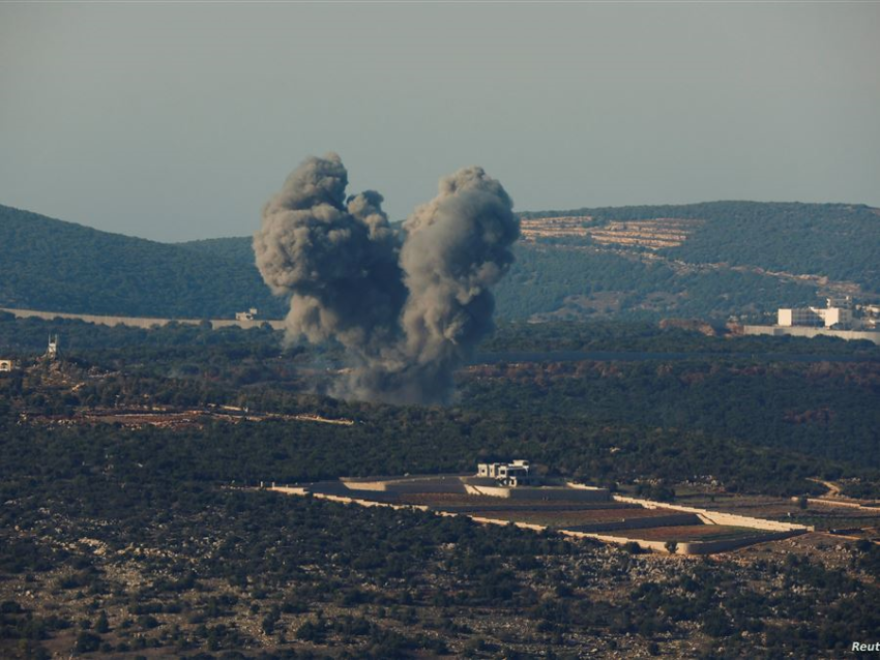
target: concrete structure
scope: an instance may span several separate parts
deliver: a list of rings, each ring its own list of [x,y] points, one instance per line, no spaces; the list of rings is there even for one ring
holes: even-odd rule
[[[273,482],[269,490],[290,495],[307,496],[343,503],[352,503],[367,507],[385,507],[426,511],[442,516],[465,515],[478,523],[504,526],[513,525],[519,528],[540,531],[550,529],[564,536],[575,538],[587,538],[620,545],[634,544],[651,551],[684,555],[697,555],[728,551],[755,544],[787,538],[815,530],[811,527],[638,499],[616,496],[613,499],[623,505],[669,510],[666,515],[645,519],[634,519],[582,525],[564,529],[547,525],[486,516],[486,505],[480,505],[479,510],[484,515],[473,515],[467,506],[443,510],[420,504],[402,504],[395,498],[395,492],[384,488],[397,486],[412,487],[432,481],[448,488],[464,482],[469,477],[443,476],[439,477],[420,477],[381,481],[351,480],[295,486],[278,486]],[[698,523],[706,525],[731,525],[754,529],[753,533],[725,539],[685,540],[675,542],[650,540],[638,538],[638,533],[625,536],[614,535],[613,531],[644,530]],[[516,495],[545,490],[544,488],[505,488],[507,492]],[[586,493],[605,490],[570,486],[552,489]],[[381,485],[382,489],[372,490],[364,487]],[[267,488],[261,481],[260,488]]]
[[[589,538],[608,543],[620,545],[634,544],[645,550],[662,553],[685,555],[704,555],[730,551],[756,544],[785,539],[805,533],[810,530],[776,531],[759,531],[753,536],[745,536],[734,539],[699,541],[679,541],[672,544],[666,541],[654,541],[597,533],[583,532],[568,530],[557,530],[561,535],[579,538]]]
[[[540,486],[504,485],[500,481],[519,477],[520,472],[527,474],[528,462],[520,460],[509,463],[481,463],[476,476],[456,475],[412,476],[366,479],[346,479],[291,487],[272,484],[271,490],[293,495],[307,495],[339,502],[427,511],[442,516],[464,515],[481,524],[508,525],[539,531],[550,529],[562,535],[575,538],[590,538],[614,544],[634,544],[653,551],[688,555],[707,554],[732,550],[753,544],[782,539],[812,531],[811,527],[647,500],[611,495],[607,489],[595,488],[558,480],[543,480]],[[650,515],[645,515],[644,509],[656,510]],[[497,498],[496,502],[487,502],[487,498]],[[413,493],[424,497],[412,498]]]
[[[496,477],[488,476],[491,464],[482,464],[486,466],[483,476],[447,475],[374,478],[370,479],[344,478],[337,482],[323,482],[309,486],[312,492],[323,492],[354,497],[372,497],[376,494],[389,497],[412,493],[440,493],[492,497],[500,500],[533,501],[561,500],[583,502],[611,502],[611,495],[607,488],[598,488],[560,482],[543,481],[539,486],[532,477],[530,485],[524,485],[517,474],[511,476],[508,471],[503,479],[510,481],[515,478],[516,483],[503,484]],[[519,461],[520,465],[508,465],[525,469],[527,461]],[[497,466],[494,474],[501,474]]]
[[[376,478],[370,479],[344,478],[339,480],[345,491],[355,493],[362,492],[399,494],[404,493],[441,493],[466,494],[465,477],[454,475],[439,475],[435,476],[401,477]],[[312,486],[326,488],[337,482],[323,482]]]
[[[46,358],[50,360],[55,360],[58,355],[58,343],[59,345],[58,334],[54,335],[50,335],[49,337],[47,350],[46,354]]]
[[[618,502],[634,504],[648,508],[659,508],[673,510],[697,515],[704,524],[715,525],[725,525],[755,528],[761,530],[779,532],[794,532],[801,533],[809,531],[815,531],[815,527],[745,516],[720,512],[668,503],[661,503],[643,499],[616,495],[613,499]]]
[[[868,330],[876,330],[880,324],[880,305],[876,304],[857,306],[857,308],[862,316],[862,328]]]
[[[880,345],[880,331],[866,330],[836,330],[819,327],[813,327],[793,326],[789,327],[773,326],[747,325],[743,327],[743,334],[749,336],[761,335],[778,336],[795,336],[806,337],[829,336],[847,340],[866,340]]]
[[[0,359],[0,373],[5,373],[12,372],[16,368],[16,364],[13,360],[9,359]]]
[[[465,491],[468,495],[492,497],[511,500],[515,500],[519,502],[533,500],[560,500],[586,502],[606,502],[611,500],[610,492],[603,488],[575,488],[567,486],[546,486],[518,487],[486,485],[473,482],[477,480],[471,480],[465,486]]]
[[[854,323],[854,319],[852,310],[848,308],[836,307],[827,307],[829,308],[817,310],[824,323],[824,326],[828,328],[851,329]]]
[[[811,327],[822,327],[841,330],[846,329],[852,329],[854,322],[851,296],[839,298],[826,298],[826,308],[811,307],[807,308],[779,308],[777,318],[777,324],[782,327],[806,326]]]
[[[513,487],[528,485],[531,483],[529,473],[529,462],[524,460],[515,460],[510,463],[479,463],[477,475],[479,477],[494,479],[498,484]]]
[[[819,327],[823,325],[822,320],[816,312],[811,308],[779,308],[777,315],[777,324],[782,327],[802,326],[813,327]]]
[[[773,326],[749,325],[743,327],[743,335],[800,336],[806,337],[831,336],[847,340],[867,340],[880,345],[880,331],[876,330],[880,321],[880,305],[864,305],[854,306],[851,296],[831,297],[826,299],[826,307],[790,308],[779,308],[777,315],[777,324]],[[853,310],[859,311],[857,316]]]
[[[238,321],[254,321],[256,316],[258,315],[258,308],[251,308],[247,311],[243,312],[237,312],[235,315],[235,319]]]
[[[540,485],[523,485],[519,482],[521,474],[528,478],[529,462],[518,460],[510,463],[479,463],[476,476],[456,475],[411,476],[365,479],[352,478],[294,486],[272,486],[271,490],[293,495],[306,495],[341,502],[422,510],[443,516],[464,515],[481,524],[508,525],[539,531],[550,529],[565,536],[591,539],[618,544],[635,544],[654,551],[682,554],[710,554],[802,534],[815,529],[807,526],[621,496],[612,496],[608,490],[555,480],[542,479]]]

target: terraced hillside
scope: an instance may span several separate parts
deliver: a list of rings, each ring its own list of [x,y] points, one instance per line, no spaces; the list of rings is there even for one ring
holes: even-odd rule
[[[695,205],[604,208],[522,214],[522,239],[516,248],[517,262],[496,290],[498,316],[509,320],[599,317],[693,317],[723,322],[733,317],[754,321],[765,320],[777,307],[815,304],[821,294],[847,294],[863,301],[880,299],[880,266],[875,253],[880,241],[880,211],[863,205],[732,202],[716,202]],[[164,244],[102,232],[0,205],[0,245],[4,246],[4,268],[0,280],[0,306],[57,311],[119,315],[228,318],[241,309],[259,307],[262,318],[280,318],[285,312],[284,302],[270,295],[255,268],[249,237],[211,239],[179,244]]]
[[[524,214],[520,260],[511,280],[500,286],[499,307],[508,315],[520,318],[675,315],[722,319],[732,316],[756,319],[773,313],[777,307],[815,304],[818,296],[833,294],[872,300],[880,298],[880,266],[873,254],[880,243],[880,210],[861,205],[735,202],[717,202],[691,205],[596,208]]]

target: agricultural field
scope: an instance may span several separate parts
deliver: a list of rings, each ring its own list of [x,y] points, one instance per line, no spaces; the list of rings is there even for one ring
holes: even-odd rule
[[[682,515],[678,511],[663,509],[628,508],[624,509],[592,509],[561,511],[532,511],[515,509],[499,510],[470,511],[469,515],[541,525],[561,529],[568,529],[597,524],[623,522],[639,519],[665,519],[671,516],[677,516]]]
[[[359,481],[342,480],[338,483],[303,484],[295,488],[273,486],[269,489],[292,495],[307,495],[352,501],[365,506],[412,506],[445,513],[467,516],[481,523],[508,523],[539,530],[591,535],[608,542],[623,544],[629,538],[641,549],[658,549],[653,542],[709,542],[741,540],[745,543],[771,540],[800,534],[809,530],[802,526],[782,526],[778,529],[770,529],[757,518],[742,518],[741,525],[735,526],[705,522],[694,512],[633,501],[617,501],[606,491],[598,491],[608,500],[600,501],[555,499],[566,488],[557,486],[550,488],[523,486],[509,488],[506,495],[489,496],[460,493],[456,489],[478,487],[475,477],[444,475],[434,479],[426,477],[408,478],[389,478],[372,482],[372,487],[379,490],[358,489]],[[704,547],[695,552],[715,552],[721,549]],[[426,492],[410,491],[416,484]],[[680,552],[687,553],[694,549],[680,548]],[[677,548],[662,548],[674,553]],[[442,487],[450,492],[437,492]]]
[[[488,510],[501,509],[513,511],[544,510],[564,511],[573,509],[580,510],[612,510],[639,509],[637,505],[612,501],[606,502],[587,502],[576,500],[555,499],[551,500],[514,500],[496,497],[453,493],[402,493],[397,495],[396,501],[407,504],[426,506],[437,509],[466,508],[470,510]]]
[[[614,532],[616,536],[648,541],[675,541],[679,542],[698,541],[715,541],[751,538],[760,535],[763,531],[752,528],[721,525],[702,525],[693,525],[669,526],[627,531]]]

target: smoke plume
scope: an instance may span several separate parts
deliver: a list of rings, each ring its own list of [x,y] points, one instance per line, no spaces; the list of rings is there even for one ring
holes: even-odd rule
[[[373,190],[346,199],[347,171],[336,153],[309,159],[289,176],[282,189],[264,207],[262,227],[253,238],[256,261],[264,280],[277,295],[290,295],[290,311],[286,318],[286,335],[289,342],[305,339],[314,344],[334,339],[345,348],[350,364],[343,380],[336,384],[335,394],[344,397],[400,403],[448,402],[453,392],[453,373],[472,353],[478,342],[491,330],[494,301],[490,288],[505,274],[514,259],[510,248],[519,235],[519,221],[512,212],[512,202],[500,184],[478,167],[465,168],[440,181],[438,197],[416,209],[398,232],[393,229],[381,208],[382,196]]]

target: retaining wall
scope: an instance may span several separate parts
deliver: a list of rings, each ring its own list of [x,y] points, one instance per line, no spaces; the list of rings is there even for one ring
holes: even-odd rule
[[[676,554],[687,555],[698,555],[731,550],[758,543],[781,539],[811,531],[810,527],[779,523],[788,527],[787,529],[765,532],[742,538],[713,541],[702,541],[680,542],[676,544]],[[315,498],[342,503],[349,503],[367,507],[384,507],[425,511],[444,516],[469,515],[465,513],[433,510],[427,506],[378,501],[328,493],[316,492],[307,487],[273,486],[264,489],[285,494],[303,496],[310,495]],[[644,549],[668,553],[665,541],[652,541],[622,537],[590,531],[583,531],[572,529],[553,529],[555,533],[574,538],[586,538],[621,545],[633,543]],[[545,525],[473,516],[468,516],[477,523],[503,526],[512,525],[518,528],[541,532],[549,528]],[[615,500],[638,504],[642,504],[648,508],[670,508],[687,511],[693,514],[703,510],[667,505],[649,501],[615,496]],[[729,514],[719,514],[730,518],[768,523],[774,522],[740,516],[729,516]],[[716,512],[706,512],[714,516]],[[713,524],[732,524],[726,522]],[[651,527],[663,526],[655,524]]]
[[[809,504],[828,505],[826,506],[849,508],[863,511],[874,512],[880,512],[880,506],[876,506],[842,500],[835,500],[823,498],[806,498],[806,500]]]
[[[815,531],[814,527],[738,515],[719,512],[667,503],[662,503],[641,499],[615,495],[613,500],[641,505],[647,508],[665,508],[695,514],[705,523],[720,525],[746,527],[771,531]]]
[[[568,527],[571,531],[590,532],[597,532],[640,529],[673,526],[700,525],[699,517],[694,514],[680,513],[663,516],[643,518],[633,518],[611,521],[605,521]]]
[[[694,555],[728,551],[751,545],[787,538],[805,533],[807,530],[791,530],[787,531],[769,532],[747,537],[713,541],[703,541],[679,542],[676,549],[677,553]]]
[[[570,530],[557,530],[561,535],[577,538],[593,539],[607,543],[612,543],[618,545],[625,545],[630,543],[634,543],[643,549],[653,551],[664,553],[668,553],[665,542],[659,541],[654,541],[640,540],[597,533],[582,532]],[[687,554],[682,552],[681,554]]]
[[[451,493],[466,494],[465,485],[460,477],[433,477],[422,479],[386,479],[371,481],[341,481],[346,488],[352,490],[398,493]]]
[[[799,336],[804,337],[829,336],[836,337],[846,340],[867,340],[880,345],[880,332],[874,331],[839,330],[799,326],[773,326],[747,325],[743,328],[743,335]]]
[[[783,539],[805,533],[804,529],[779,532],[768,532],[752,536],[726,540],[677,542],[674,554],[685,555],[702,555],[728,551],[760,543]],[[581,538],[589,538],[620,545],[634,543],[644,549],[669,554],[666,541],[652,541],[622,537],[598,533],[583,532],[570,530],[557,530],[563,535]]]
[[[451,506],[443,504],[444,510],[467,514],[475,512],[509,511],[526,512],[556,512],[614,510],[624,511],[642,508],[631,504],[612,502],[586,502],[575,504],[552,504],[530,505],[528,501],[520,501],[516,503],[505,502],[496,504],[464,505]]]
[[[525,487],[511,488],[495,486],[481,486],[466,484],[467,494],[504,498],[522,501],[533,500],[564,500],[587,501],[607,501],[611,499],[609,491],[605,489],[584,489],[561,487]]]

